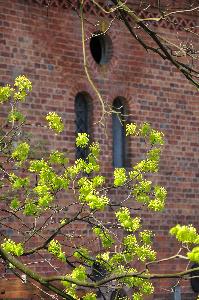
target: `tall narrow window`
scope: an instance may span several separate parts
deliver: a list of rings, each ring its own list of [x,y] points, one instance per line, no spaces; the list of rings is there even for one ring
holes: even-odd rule
[[[78,93],[75,99],[75,107],[76,121],[75,119],[76,127],[76,134],[81,133],[89,133],[89,105],[88,100],[85,94],[83,93]],[[77,147],[76,148],[76,158],[80,158],[84,159],[86,158],[88,153],[88,149]]]
[[[116,167],[124,167],[125,165],[125,136],[124,119],[123,121],[124,115],[124,105],[122,100],[118,96],[113,102],[112,124],[113,144],[113,166]]]

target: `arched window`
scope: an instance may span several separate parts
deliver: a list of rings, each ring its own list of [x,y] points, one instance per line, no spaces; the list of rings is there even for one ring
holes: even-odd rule
[[[124,117],[124,104],[121,98],[117,97],[113,102],[113,105],[112,110],[113,108],[112,119],[112,126],[113,150],[113,166],[116,167],[124,167],[125,165],[125,138]]]
[[[89,133],[89,104],[88,97],[83,93],[79,93],[76,95],[75,102],[75,113],[76,117],[75,121],[76,125],[76,134],[81,133]],[[76,158],[80,158],[84,159],[86,158],[88,153],[88,149],[77,147],[76,148]]]

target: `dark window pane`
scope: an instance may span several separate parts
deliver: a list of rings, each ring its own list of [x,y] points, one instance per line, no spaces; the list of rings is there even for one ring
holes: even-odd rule
[[[102,37],[98,36],[94,37],[92,37],[90,41],[90,47],[91,53],[95,61],[96,61],[99,65],[102,59],[103,53],[104,48],[103,50],[103,48],[104,44],[103,46],[103,41]]]
[[[75,102],[76,126],[76,134],[81,133],[88,133],[89,128],[88,127],[88,102],[84,94],[80,93],[76,95]],[[80,158],[84,159],[86,158],[88,153],[88,149],[83,149],[79,147],[76,147],[76,158]]]
[[[109,62],[112,56],[113,51],[112,42],[109,36],[108,35],[101,32],[97,32],[91,37],[90,42],[90,48],[91,54],[93,58],[97,64],[101,65],[105,64]]]
[[[124,113],[124,109],[122,101],[118,98],[114,100],[113,105],[113,109],[115,112],[114,111],[112,115],[112,119],[113,145],[113,166],[116,167],[124,167],[125,159],[125,134],[123,118]]]

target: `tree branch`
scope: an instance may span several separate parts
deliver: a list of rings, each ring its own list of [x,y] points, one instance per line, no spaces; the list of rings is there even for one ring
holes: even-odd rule
[[[8,253],[0,247],[0,254],[1,258],[5,261],[10,263],[19,270],[34,280],[38,282],[43,286],[47,288],[55,293],[60,296],[67,300],[74,300],[74,298],[64,292],[53,285],[48,282],[50,281],[46,281],[46,278],[42,276],[35,272],[34,272],[26,266],[13,256],[12,255]]]

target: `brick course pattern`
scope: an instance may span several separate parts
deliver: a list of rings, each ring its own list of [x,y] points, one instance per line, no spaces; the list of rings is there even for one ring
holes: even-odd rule
[[[101,66],[96,64],[91,55],[89,47],[89,38],[86,44],[86,48],[89,68],[96,84],[107,103],[111,106],[114,99],[119,96],[124,98],[129,115],[129,121],[138,122],[146,121],[151,123],[153,127],[164,131],[166,136],[166,143],[158,179],[168,190],[168,200],[165,212],[152,215],[146,211],[143,215],[147,226],[156,231],[157,235],[155,245],[159,252],[161,257],[175,253],[175,242],[168,237],[168,229],[177,223],[184,224],[192,224],[198,228],[199,190],[199,137],[198,133],[199,125],[199,113],[198,94],[192,85],[167,62],[150,53],[146,53],[133,39],[120,21],[116,20],[110,28],[108,33],[112,41],[112,56],[109,63]],[[80,20],[74,9],[66,5],[66,1],[53,1],[47,10],[48,1],[42,1],[0,0],[0,84],[11,83],[18,74],[25,74],[33,82],[33,91],[27,103],[23,105],[23,109],[33,123],[39,125],[45,113],[49,111],[55,111],[61,115],[65,124],[64,134],[59,137],[52,137],[50,132],[44,134],[40,127],[33,130],[34,136],[47,142],[47,147],[52,148],[56,147],[61,150],[74,150],[75,131],[75,123],[74,100],[78,92],[87,92],[91,99],[92,118],[91,123],[92,139],[101,141],[102,147],[102,167],[104,175],[109,176],[113,170],[112,163],[112,134],[111,117],[107,118],[107,136],[98,124],[101,107],[85,75],[82,54]],[[17,281],[13,283],[11,294],[9,281],[2,280],[0,284],[0,299],[36,299],[32,288]],[[157,286],[157,294],[149,299],[175,299],[169,288],[169,283],[165,281]],[[128,159],[133,165],[141,156],[135,143],[131,141],[128,146]],[[182,283],[182,299],[191,300],[196,298],[190,288],[189,283]],[[163,20],[161,30],[175,39],[176,32]],[[191,26],[196,20],[187,16],[178,24]],[[88,9],[87,14],[90,22],[96,23],[96,13]],[[86,33],[88,37],[95,31],[90,23],[86,24]],[[174,262],[171,270],[179,270],[179,265]],[[179,31],[179,36],[184,38],[184,33]],[[169,267],[165,264],[159,272]],[[4,112],[0,111],[0,117],[4,117]],[[74,159],[74,151],[70,155]]]

